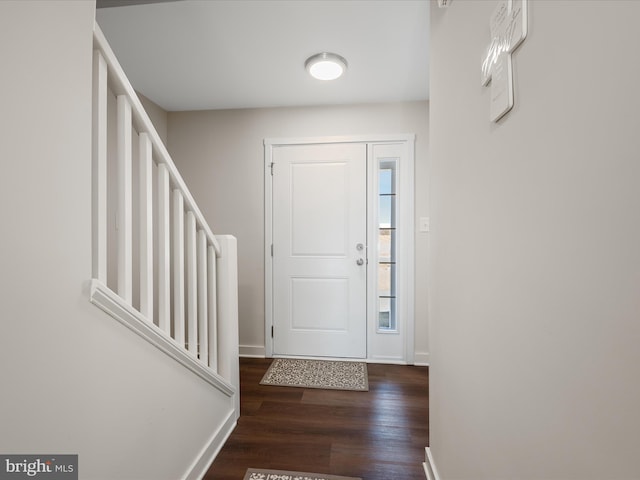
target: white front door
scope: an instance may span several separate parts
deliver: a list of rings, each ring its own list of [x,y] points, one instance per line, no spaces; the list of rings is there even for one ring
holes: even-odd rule
[[[365,358],[367,354],[366,313],[367,269],[366,249],[367,161],[366,144],[345,144],[284,145],[273,147],[272,208],[273,263],[273,354],[280,355]]]

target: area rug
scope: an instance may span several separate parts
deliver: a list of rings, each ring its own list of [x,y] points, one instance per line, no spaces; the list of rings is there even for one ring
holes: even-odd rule
[[[358,477],[350,477],[311,473],[273,470],[249,468],[247,471],[243,480],[363,480]]]
[[[279,358],[274,360],[260,383],[264,385],[270,385],[309,388],[346,390],[359,391],[368,391],[368,376],[366,363],[362,362],[294,359],[287,359]]]

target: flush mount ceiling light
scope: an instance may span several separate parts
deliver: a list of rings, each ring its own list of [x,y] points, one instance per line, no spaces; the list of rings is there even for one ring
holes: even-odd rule
[[[309,74],[315,78],[321,80],[333,80],[338,78],[343,74],[347,67],[347,63],[345,59],[337,54],[324,52],[312,56],[306,60],[305,67]]]

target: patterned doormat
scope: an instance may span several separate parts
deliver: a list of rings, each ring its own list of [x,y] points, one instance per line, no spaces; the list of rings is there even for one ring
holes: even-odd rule
[[[258,469],[249,468],[247,471],[243,480],[363,480],[358,477],[350,477],[310,473],[274,470]]]
[[[366,363],[362,362],[292,359],[279,358],[274,360],[260,383],[264,385],[270,385],[296,387],[361,391],[368,391],[368,376]]]

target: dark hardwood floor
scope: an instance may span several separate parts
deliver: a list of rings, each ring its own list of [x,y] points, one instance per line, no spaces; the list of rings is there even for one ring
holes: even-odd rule
[[[268,468],[360,477],[364,480],[425,480],[423,467],[424,449],[428,444],[428,368],[421,367],[369,364],[369,392],[359,392],[264,386],[259,383],[271,362],[270,359],[244,359],[240,359],[241,392],[241,417],[236,428],[205,476],[206,480],[242,480],[247,468]]]

